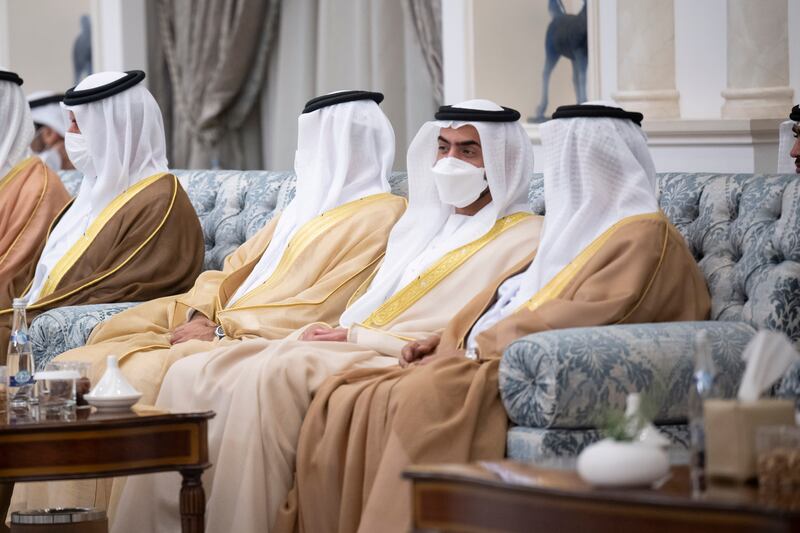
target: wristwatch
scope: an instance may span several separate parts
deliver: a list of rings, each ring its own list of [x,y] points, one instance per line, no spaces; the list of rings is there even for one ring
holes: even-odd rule
[[[226,333],[221,325],[219,325],[215,328],[214,332],[215,336],[219,339],[222,339],[226,337]]]

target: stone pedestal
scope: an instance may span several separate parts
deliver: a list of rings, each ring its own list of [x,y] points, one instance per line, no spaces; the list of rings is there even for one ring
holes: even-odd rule
[[[676,89],[675,78],[675,55],[674,10],[673,0],[617,0],[618,68],[618,91],[611,96],[625,109],[643,112],[647,120],[679,117],[679,93]]]
[[[728,0],[727,31],[727,61],[728,87],[721,93],[725,100],[722,110],[722,118],[768,118],[785,117],[792,104],[794,91],[789,85],[788,17],[788,0]]]

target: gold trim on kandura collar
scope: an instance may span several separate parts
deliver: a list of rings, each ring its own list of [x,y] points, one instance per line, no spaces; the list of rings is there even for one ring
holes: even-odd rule
[[[383,327],[409,308],[487,244],[506,231],[532,215],[525,212],[520,212],[498,219],[491,229],[481,237],[446,254],[423,272],[420,276],[397,292],[379,307],[361,324],[366,327]]]

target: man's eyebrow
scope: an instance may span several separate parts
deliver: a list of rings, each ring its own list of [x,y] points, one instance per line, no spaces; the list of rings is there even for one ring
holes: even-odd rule
[[[481,147],[480,143],[474,140],[466,140],[468,141],[455,142],[456,146],[462,147],[471,146],[476,146]]]
[[[479,142],[474,140],[470,140],[457,142],[453,143],[439,135],[438,140],[442,142],[449,144],[454,144],[460,147],[472,146],[476,146],[480,147],[481,146]]]

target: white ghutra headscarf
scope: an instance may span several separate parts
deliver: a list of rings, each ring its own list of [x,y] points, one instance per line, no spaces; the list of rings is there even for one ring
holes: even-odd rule
[[[15,82],[0,79],[0,179],[6,175],[12,168],[31,154],[30,145],[34,136],[34,125],[30,113],[30,109],[21,87]]]
[[[366,196],[387,192],[391,190],[388,180],[393,166],[395,139],[391,124],[376,102],[369,100],[357,100],[332,105],[300,115],[298,119],[298,146],[295,157],[295,172],[297,176],[296,195],[281,215],[273,236],[265,252],[246,280],[242,283],[225,306],[229,307],[246,294],[264,283],[274,272],[288,244],[299,228],[314,218],[331,209]]]
[[[777,158],[777,173],[782,174],[794,174],[796,171],[795,159],[789,155],[796,140],[793,132],[793,128],[796,122],[788,120],[781,123],[779,129],[779,144]]]
[[[31,289],[25,297],[29,304],[36,301],[52,269],[69,249],[80,239],[90,225],[112,200],[140,181],[156,174],[168,171],[165,136],[161,112],[151,93],[141,83],[104,99],[74,106],[63,106],[74,113],[81,135],[85,138],[96,175],[85,175],[74,202],[61,218],[50,235],[37,265]],[[126,74],[118,72],[103,72],[88,76],[74,88],[77,91],[97,88],[121,79]]]
[[[27,101],[36,107],[31,107],[31,116],[35,124],[40,124],[51,128],[59,134],[63,138],[65,135],[67,127],[66,118],[59,102],[54,102],[39,106],[35,106],[36,101],[50,97],[55,97],[57,92],[44,90],[46,91],[36,91],[27,96]]]
[[[474,126],[479,133],[486,175],[493,200],[445,239],[440,257],[483,236],[494,226],[498,218],[517,212],[529,212],[527,197],[530,177],[533,173],[533,153],[528,136],[518,122],[449,121],[432,121],[424,124],[412,141],[407,156],[409,200],[408,208],[391,231],[384,260],[367,291],[344,312],[340,319],[341,326],[348,327],[364,320],[399,289],[399,283],[408,265],[424,252],[431,242],[442,230],[455,208],[442,202],[436,188],[432,169],[437,159],[438,138],[441,128],[458,128],[468,124]],[[469,100],[453,107],[490,111],[503,111],[502,107],[487,100]],[[428,257],[431,263],[438,258]]]
[[[643,130],[629,119],[587,117],[554,119],[542,124],[540,130],[544,155],[544,190],[546,211],[538,252],[528,270],[503,282],[499,290],[497,303],[481,317],[470,333],[468,346],[474,347],[474,337],[514,312],[527,302],[591,243],[614,224],[627,217],[658,211],[655,168]],[[611,105],[604,102],[589,102],[584,105]]]

